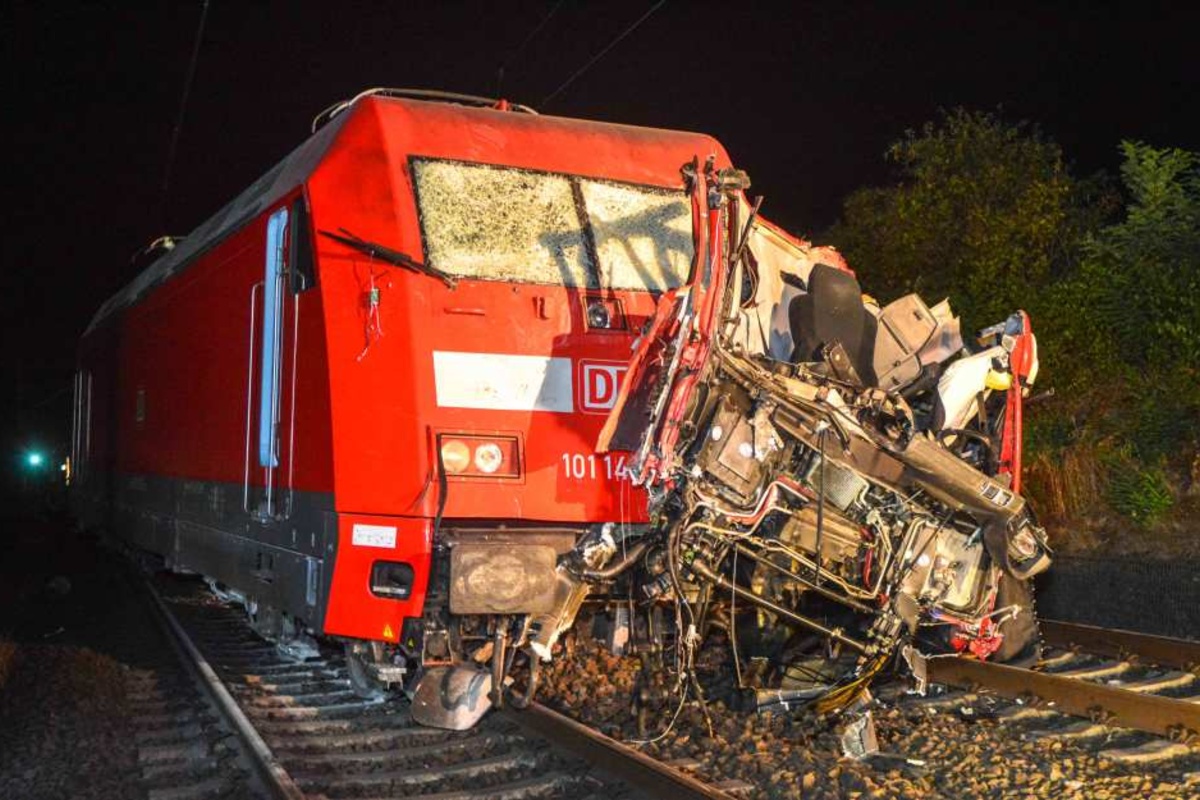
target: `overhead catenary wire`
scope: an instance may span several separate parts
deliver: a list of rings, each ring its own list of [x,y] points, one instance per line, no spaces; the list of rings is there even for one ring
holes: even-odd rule
[[[178,110],[169,143],[161,188],[160,207],[163,218],[163,230],[169,226],[167,198],[169,194],[170,182],[179,141],[197,65],[209,7],[209,0],[203,0],[200,16],[182,91]]]
[[[553,99],[559,95],[618,44],[635,30],[660,8],[667,0],[659,0],[640,17],[624,30],[607,45],[569,77],[556,89],[541,100],[539,107],[544,107]]]
[[[497,71],[497,78],[495,95],[499,99],[502,95],[502,88],[507,68],[523,53],[525,49],[556,13],[562,5],[563,0],[558,0],[541,19],[529,32],[517,47],[512,50],[509,54],[500,64]]]

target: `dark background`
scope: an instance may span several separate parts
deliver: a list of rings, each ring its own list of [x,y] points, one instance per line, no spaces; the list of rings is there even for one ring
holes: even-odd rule
[[[1000,111],[1007,120],[1030,120],[1061,144],[1077,175],[1116,167],[1122,137],[1200,151],[1200,125],[1193,121],[1200,68],[1195,40],[1198,16],[1187,4],[917,5],[876,8],[866,4],[665,3],[562,93],[542,101],[655,4],[651,2],[563,2],[525,48],[519,48],[555,3],[444,3],[414,11],[408,3],[296,5],[212,0],[168,190],[162,191],[167,156],[200,15],[201,2],[107,7],[9,4],[0,10],[4,112],[3,338],[0,457],[9,476],[28,447],[63,450],[67,442],[74,343],[101,302],[133,276],[130,256],[162,233],[185,234],[306,138],[315,113],[370,86],[428,87],[494,96],[499,65],[508,61],[501,94],[547,113],[707,132],[718,137],[767,200],[763,213],[798,234],[820,237],[851,190],[889,179],[882,154],[888,144],[950,105]]]

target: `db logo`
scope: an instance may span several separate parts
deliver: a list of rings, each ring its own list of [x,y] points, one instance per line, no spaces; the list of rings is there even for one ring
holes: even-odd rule
[[[585,412],[601,413],[610,410],[614,407],[623,377],[628,368],[627,364],[619,362],[594,362],[580,361],[581,410]]]

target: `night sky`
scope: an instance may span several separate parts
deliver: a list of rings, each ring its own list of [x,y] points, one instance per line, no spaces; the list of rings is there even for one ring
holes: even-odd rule
[[[416,11],[410,3],[271,5],[212,0],[168,193],[161,192],[167,153],[200,16],[201,2],[76,7],[72,4],[7,4],[1,9],[5,114],[3,321],[4,464],[12,464],[20,447],[66,445],[74,343],[98,305],[134,275],[130,255],[162,233],[186,234],[307,137],[315,113],[370,86],[437,88],[493,96],[500,64],[507,63],[501,94],[549,113],[715,134],[765,197],[764,214],[796,233],[817,236],[834,220],[847,193],[890,176],[881,154],[904,131],[934,117],[938,108],[961,105],[1032,121],[1061,144],[1077,175],[1115,168],[1121,138],[1200,150],[1200,125],[1191,118],[1200,81],[1196,13],[1189,4],[981,4],[890,6],[883,10],[859,3],[773,5],[666,2],[568,88],[544,104],[568,77],[652,7],[654,2],[563,2],[525,48],[517,49],[556,3],[435,3]]]

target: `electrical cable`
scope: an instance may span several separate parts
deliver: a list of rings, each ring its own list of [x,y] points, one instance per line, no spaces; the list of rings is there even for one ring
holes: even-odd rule
[[[179,140],[196,68],[209,7],[209,0],[203,0],[201,16],[198,25],[177,115],[169,144],[161,190],[160,205],[163,216],[163,229],[169,228],[167,216],[169,187]]]
[[[502,97],[502,86],[505,75],[506,68],[512,64],[523,52],[526,47],[537,35],[541,31],[562,5],[563,0],[558,0],[526,36],[522,41],[500,64],[497,71],[496,98]]]
[[[730,602],[730,640],[734,662],[737,685],[739,689],[745,688],[743,680],[738,649],[736,629],[737,625],[736,608],[736,593],[733,589],[731,581]],[[733,579],[737,580],[737,561],[738,549],[734,546],[732,563]]]
[[[541,100],[539,107],[545,107],[554,98],[566,89],[621,41],[629,35],[664,4],[666,0],[660,0],[607,45],[597,54],[574,73],[556,89]]]
[[[712,721],[700,686],[694,670],[694,652],[696,643],[693,639],[697,628],[697,618],[683,592],[683,584],[680,574],[678,557],[683,526],[676,524],[671,532],[668,545],[667,560],[675,598],[676,614],[676,630],[681,639],[676,646],[676,669],[679,674],[681,701],[686,697],[689,684],[694,691],[710,735],[713,735]],[[684,629],[681,609],[687,613],[688,627]]]
[[[439,491],[438,503],[431,536],[434,542],[437,541],[448,497],[448,480],[439,448],[437,455],[437,475]]]

